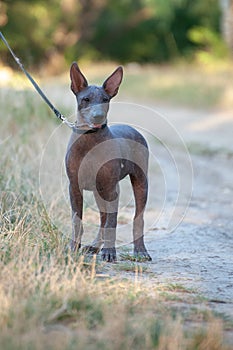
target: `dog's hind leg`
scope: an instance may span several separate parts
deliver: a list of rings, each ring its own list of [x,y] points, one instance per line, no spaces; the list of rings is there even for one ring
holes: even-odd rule
[[[138,168],[136,173],[130,175],[130,179],[132,184],[135,200],[135,214],[133,222],[133,228],[134,250],[134,254],[136,258],[148,260],[152,260],[149,254],[146,249],[144,242],[144,213],[147,200],[148,192],[148,183],[147,178],[143,171]]]

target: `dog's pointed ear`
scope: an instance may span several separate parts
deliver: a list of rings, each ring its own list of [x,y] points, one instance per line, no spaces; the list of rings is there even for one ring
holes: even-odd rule
[[[118,92],[119,87],[122,81],[123,75],[123,68],[120,66],[104,81],[103,86],[103,87],[106,92],[111,98],[115,96]]]
[[[88,86],[88,83],[85,77],[80,70],[76,62],[73,62],[70,69],[71,87],[71,89],[75,95],[79,92],[81,91]]]

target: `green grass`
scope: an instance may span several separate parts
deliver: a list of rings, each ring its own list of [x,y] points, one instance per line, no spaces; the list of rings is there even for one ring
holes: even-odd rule
[[[0,348],[5,350],[46,349],[114,349],[169,349],[176,350],[181,349],[194,350],[199,349],[220,350],[231,349],[224,343],[225,327],[224,318],[193,310],[192,305],[197,303],[195,297],[183,287],[172,283],[162,284],[148,272],[146,264],[135,263],[130,256],[119,264],[119,270],[108,264],[104,264],[93,258],[71,254],[67,249],[69,234],[53,221],[41,196],[39,178],[40,158],[47,140],[57,124],[42,101],[31,91],[12,89],[0,89],[0,95],[2,122],[0,132],[1,148],[0,189],[0,307]],[[67,217],[67,207],[64,202],[54,204],[53,209],[60,218]],[[199,308],[208,309],[204,300]],[[48,173],[48,183],[52,182]],[[183,313],[184,303],[187,307]],[[227,325],[229,332],[229,321]]]

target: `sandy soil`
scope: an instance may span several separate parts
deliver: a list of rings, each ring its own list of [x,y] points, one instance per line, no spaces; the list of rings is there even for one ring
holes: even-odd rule
[[[172,233],[165,226],[162,230],[156,225],[150,229],[146,236],[147,245],[153,258],[151,268],[160,281],[167,281],[181,284],[187,287],[192,288],[209,299],[212,303],[213,309],[225,313],[233,318],[233,222],[232,218],[233,206],[233,145],[232,141],[233,135],[233,116],[232,111],[220,112],[216,111],[204,112],[196,112],[183,109],[170,109],[161,107],[157,108],[174,126],[185,142],[189,147],[193,170],[193,189],[190,202],[187,206],[187,212],[183,219]],[[169,148],[176,152],[176,145],[170,144],[168,139]],[[164,153],[159,144],[154,152]],[[172,194],[168,199],[168,203],[173,201]],[[165,161],[164,167],[170,167]],[[178,146],[178,152],[183,152]]]

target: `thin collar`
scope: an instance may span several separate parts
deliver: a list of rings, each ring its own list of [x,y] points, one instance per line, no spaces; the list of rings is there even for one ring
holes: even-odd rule
[[[107,123],[103,124],[100,128],[93,128],[88,130],[84,130],[80,129],[79,128],[75,126],[72,128],[73,132],[74,132],[78,134],[88,134],[97,132],[99,130],[104,129],[107,125]]]

